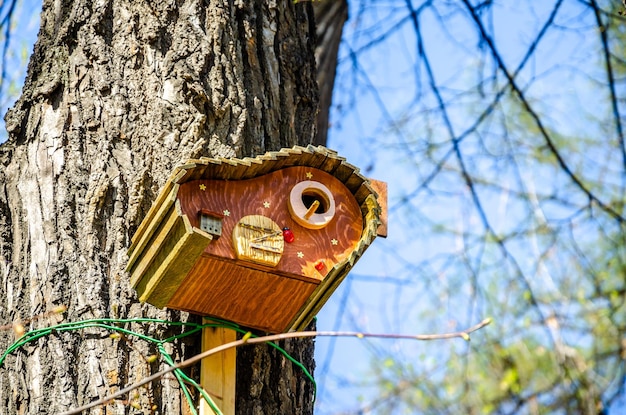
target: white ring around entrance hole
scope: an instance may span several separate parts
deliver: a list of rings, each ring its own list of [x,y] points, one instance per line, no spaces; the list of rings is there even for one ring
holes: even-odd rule
[[[302,181],[295,185],[291,191],[288,206],[290,214],[297,223],[304,227],[311,229],[320,229],[328,225],[335,215],[335,203],[334,198],[328,188],[320,182],[312,181]],[[320,207],[306,218],[309,208],[304,202],[304,197],[316,200],[320,203]]]

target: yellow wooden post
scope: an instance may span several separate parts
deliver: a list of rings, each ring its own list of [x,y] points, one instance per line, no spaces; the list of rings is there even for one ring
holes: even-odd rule
[[[203,388],[211,397],[221,411],[223,415],[235,415],[236,360],[236,349],[232,348],[203,359],[201,365],[201,377],[200,381]],[[233,329],[219,328],[204,328],[202,334],[202,352],[236,340],[236,333]],[[200,415],[214,415],[215,413],[203,399],[200,406]],[[211,321],[205,319],[205,323]]]

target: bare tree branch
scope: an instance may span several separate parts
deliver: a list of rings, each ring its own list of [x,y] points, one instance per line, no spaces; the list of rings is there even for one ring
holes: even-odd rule
[[[501,71],[507,79],[508,83],[522,104],[524,108],[532,118],[545,141],[547,146],[557,161],[562,170],[571,180],[588,198],[591,202],[595,202],[598,206],[616,220],[618,223],[623,224],[626,220],[622,215],[600,199],[591,191],[571,169],[565,161],[553,140],[543,124],[542,120],[526,98],[522,90],[517,84],[513,76],[506,67],[491,38],[486,31],[475,9],[469,2],[469,0],[462,0],[479,30],[481,37],[488,45],[493,57]]]
[[[607,85],[610,91],[610,95],[611,103],[617,136],[619,141],[622,154],[622,161],[624,170],[623,175],[626,179],[626,147],[620,114],[617,100],[617,94],[615,88],[615,83],[614,72],[611,61],[610,48],[608,38],[608,31],[603,22],[600,14],[600,10],[596,0],[590,0],[590,6],[593,10],[601,40],[607,79]]]
[[[159,379],[165,375],[179,369],[187,367],[196,363],[209,356],[229,349],[243,346],[247,344],[251,345],[295,338],[320,337],[342,337],[373,338],[417,340],[423,341],[459,338],[470,341],[470,334],[490,324],[492,320],[489,318],[467,329],[462,331],[440,334],[410,335],[392,334],[381,333],[383,334],[351,332],[312,331],[285,333],[252,338],[245,336],[241,339],[203,352],[195,356],[163,370],[141,380],[106,397],[75,409],[63,413],[60,415],[74,415],[96,406],[106,404],[142,386]]]

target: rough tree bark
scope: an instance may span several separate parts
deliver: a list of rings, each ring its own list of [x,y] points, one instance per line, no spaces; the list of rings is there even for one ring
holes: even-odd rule
[[[311,3],[288,0],[166,0],[159,2],[128,0],[44,0],[39,37],[32,56],[23,95],[5,118],[10,139],[0,149],[0,322],[14,322],[42,315],[60,305],[67,306],[66,319],[153,317],[180,320],[196,317],[139,304],[125,272],[126,252],[132,234],[174,166],[190,158],[205,156],[250,156],[283,147],[314,142],[318,99],[314,55],[314,21]],[[59,413],[103,396],[149,373],[142,355],[152,354],[147,344],[110,339],[107,333],[95,330],[82,333],[54,333],[11,355],[0,370],[0,413]],[[238,360],[241,377],[238,386],[238,414],[312,414],[312,385],[287,361],[261,347],[244,349]],[[139,391],[140,411],[118,401],[92,413],[151,413],[175,414],[187,412],[176,380],[168,378]],[[177,342],[169,350],[179,361],[198,352],[198,337]],[[312,366],[312,341],[286,344],[288,351]],[[26,324],[27,329],[54,323],[46,316]],[[0,332],[0,345],[4,350],[13,340],[11,332]],[[154,336],[165,328],[155,325],[141,329]]]

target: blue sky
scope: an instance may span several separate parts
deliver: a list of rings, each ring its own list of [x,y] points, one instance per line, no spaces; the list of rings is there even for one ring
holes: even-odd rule
[[[6,141],[7,137],[4,125],[4,116],[8,108],[12,106],[19,93],[24,82],[26,72],[27,58],[32,52],[34,43],[36,39],[39,26],[39,12],[41,9],[41,1],[37,0],[19,0],[16,6],[14,17],[12,23],[12,32],[10,44],[7,50],[6,72],[7,78],[0,95],[0,143]],[[0,5],[0,19],[4,19],[7,14],[9,2],[2,2]]]

